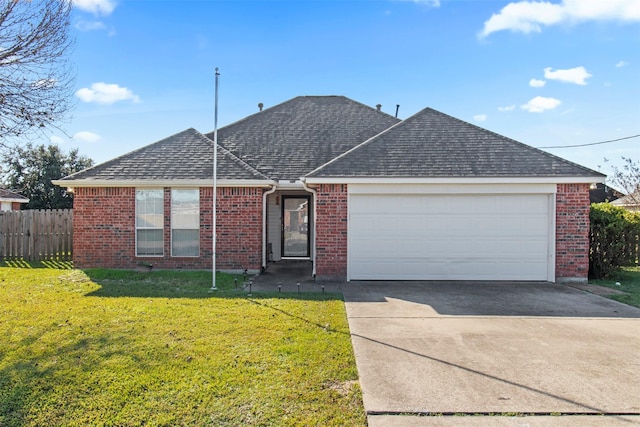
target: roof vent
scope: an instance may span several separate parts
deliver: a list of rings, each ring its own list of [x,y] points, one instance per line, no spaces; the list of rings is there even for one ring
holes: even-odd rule
[[[263,105],[264,107],[263,103],[259,102],[261,103],[258,103],[258,106],[260,113],[263,109]]]
[[[400,104],[396,104],[396,110],[395,115],[396,119],[398,117],[398,113],[400,106]]]
[[[381,106],[381,104],[377,104],[376,107],[377,111],[381,111],[382,104]]]

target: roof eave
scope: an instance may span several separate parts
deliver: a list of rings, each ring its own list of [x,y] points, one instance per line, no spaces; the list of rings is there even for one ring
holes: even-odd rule
[[[306,177],[302,180],[311,185],[316,184],[451,184],[486,184],[490,183],[517,184],[521,183],[524,184],[537,183],[544,184],[553,183],[551,184],[604,183],[606,176],[594,175],[592,176],[581,176],[535,177]]]
[[[90,187],[94,188],[117,187],[136,187],[140,188],[145,187],[169,187],[173,188],[202,187],[212,187],[213,183],[212,179],[193,179],[171,180],[151,180],[147,179],[131,180],[96,180],[52,180],[53,184],[58,186],[71,188]],[[217,179],[217,187],[263,187],[267,188],[272,187],[276,182],[272,180],[261,180],[221,179]]]
[[[0,197],[0,201],[4,202],[19,203],[28,203],[30,199],[26,198],[4,198]]]

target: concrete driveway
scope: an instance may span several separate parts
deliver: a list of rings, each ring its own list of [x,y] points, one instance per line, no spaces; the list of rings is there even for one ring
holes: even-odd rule
[[[352,282],[342,286],[369,426],[541,426],[640,425],[640,310],[608,299],[566,286],[546,283],[482,283]],[[525,417],[491,416],[495,414],[529,414]]]

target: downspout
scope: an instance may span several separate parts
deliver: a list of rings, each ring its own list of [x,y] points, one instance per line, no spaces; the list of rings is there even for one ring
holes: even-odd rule
[[[312,277],[316,278],[316,230],[317,194],[316,190],[311,188],[307,186],[306,182],[303,178],[301,181],[304,188],[308,192],[312,193],[313,197],[313,213],[312,238],[311,246],[312,250]]]
[[[267,226],[268,228],[267,219],[267,212],[268,208],[267,201],[267,196],[274,193],[276,190],[276,184],[273,184],[271,189],[263,193],[263,205],[262,220],[263,224],[262,237],[262,269],[266,271],[267,265]]]

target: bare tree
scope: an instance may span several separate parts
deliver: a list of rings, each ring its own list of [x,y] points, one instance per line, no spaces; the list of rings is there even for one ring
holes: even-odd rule
[[[621,167],[613,166],[611,167],[612,173],[607,177],[613,187],[617,188],[627,194],[631,202],[640,206],[640,162],[634,161],[630,158],[622,156],[623,163]],[[605,159],[605,163],[609,160]]]
[[[67,59],[74,42],[70,35],[71,0],[1,0],[0,5],[0,146],[8,147],[9,141],[17,137],[25,137],[52,127],[56,128],[59,121],[63,119],[71,106],[73,91],[74,75]]]

